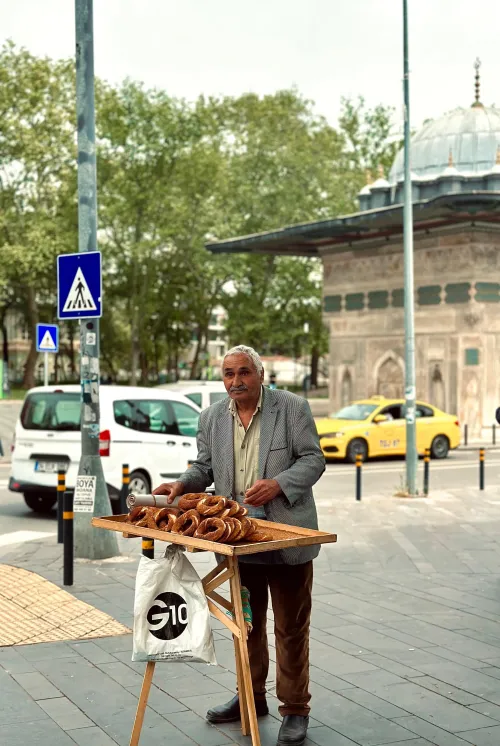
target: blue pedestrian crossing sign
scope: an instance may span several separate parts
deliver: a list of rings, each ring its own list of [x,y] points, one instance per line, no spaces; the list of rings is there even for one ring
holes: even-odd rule
[[[59,329],[57,325],[43,324],[37,324],[36,329],[36,348],[37,352],[42,352],[57,353],[59,350]]]
[[[59,255],[57,259],[58,297],[58,319],[98,318],[102,317],[102,286],[101,253],[96,251],[83,253]]]

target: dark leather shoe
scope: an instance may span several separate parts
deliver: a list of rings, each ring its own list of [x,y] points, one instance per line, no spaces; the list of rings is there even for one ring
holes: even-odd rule
[[[278,736],[277,746],[303,746],[307,735],[307,731],[309,720],[308,716],[288,715],[284,717]]]
[[[239,701],[239,697],[237,694],[235,697],[225,704],[211,708],[207,713],[206,717],[207,721],[213,724],[220,724],[238,721],[241,719]],[[269,712],[267,704],[265,699],[255,700],[255,702],[257,717],[266,716]]]

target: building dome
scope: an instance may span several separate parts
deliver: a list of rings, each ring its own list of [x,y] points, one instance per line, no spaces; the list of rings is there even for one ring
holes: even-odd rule
[[[500,145],[500,109],[492,107],[485,107],[477,103],[470,108],[458,108],[439,118],[426,123],[411,139],[411,166],[413,174],[420,180],[432,180],[438,178],[449,166],[451,153],[455,173],[464,177],[475,177],[489,172],[496,166],[497,150]],[[389,176],[390,183],[394,185],[403,180],[404,170],[404,155],[402,149],[396,157]]]

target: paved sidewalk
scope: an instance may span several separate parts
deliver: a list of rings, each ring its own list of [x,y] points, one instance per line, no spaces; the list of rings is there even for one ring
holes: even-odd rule
[[[372,497],[359,503],[338,495],[320,503],[322,529],[338,531],[339,544],[324,547],[316,565],[311,643],[311,669],[312,715],[307,746],[467,746],[498,746],[500,740],[500,547],[498,541],[500,521],[500,490],[488,489],[483,493],[473,489],[435,493],[431,498],[407,499]],[[131,637],[126,635],[82,642],[61,642],[0,648],[0,733],[8,746],[128,746],[144,665],[131,663]],[[146,746],[222,746],[249,743],[234,726],[212,728],[202,719],[207,707],[232,697],[235,681],[233,647],[228,631],[214,620],[218,666],[158,664],[141,742]],[[127,625],[132,625],[133,592],[139,542],[122,540],[125,555],[116,561],[76,564],[73,595]],[[3,563],[27,568],[58,584],[62,577],[60,548],[51,540],[20,546],[1,558]],[[270,674],[271,716],[259,720],[263,746],[274,746],[279,726],[273,667]],[[189,555],[201,574],[212,566],[212,555]],[[274,644],[271,613],[269,621],[270,644]]]

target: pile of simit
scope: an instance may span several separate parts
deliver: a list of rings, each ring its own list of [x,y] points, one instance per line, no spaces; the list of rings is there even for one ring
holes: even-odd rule
[[[248,510],[235,501],[222,496],[211,496],[204,493],[188,493],[180,498],[178,506],[162,508],[137,506],[132,508],[127,518],[127,522],[139,526],[169,532],[220,543],[235,543],[243,540],[253,543],[271,541],[273,537],[262,530],[258,523],[247,516]]]

